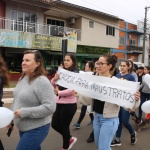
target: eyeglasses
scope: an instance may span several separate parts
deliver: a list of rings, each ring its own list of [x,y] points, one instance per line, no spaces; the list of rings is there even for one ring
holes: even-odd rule
[[[98,62],[100,63],[96,63],[96,65],[101,66],[105,65],[103,64],[107,64],[109,63]]]

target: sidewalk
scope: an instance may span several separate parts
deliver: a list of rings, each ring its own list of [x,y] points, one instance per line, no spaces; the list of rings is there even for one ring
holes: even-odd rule
[[[11,98],[2,98],[2,100],[5,104],[8,103],[12,103],[12,102],[14,98],[13,97]],[[13,92],[14,88],[3,88],[3,93],[4,91],[3,97],[5,97],[4,94],[5,96],[6,92]]]
[[[3,98],[2,100],[5,104],[10,103],[12,103],[14,98]]]
[[[6,91],[13,91],[15,89],[13,88],[3,88],[4,93]]]

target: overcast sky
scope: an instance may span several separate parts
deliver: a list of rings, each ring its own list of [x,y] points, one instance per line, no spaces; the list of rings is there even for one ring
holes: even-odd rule
[[[63,1],[75,4],[86,7],[93,9],[110,14],[117,16],[122,19],[126,20],[128,22],[132,23],[137,24],[137,20],[143,21],[145,16],[145,9],[146,5],[148,7],[150,6],[150,0],[63,0]],[[150,11],[148,8],[147,14],[148,23],[150,23]]]

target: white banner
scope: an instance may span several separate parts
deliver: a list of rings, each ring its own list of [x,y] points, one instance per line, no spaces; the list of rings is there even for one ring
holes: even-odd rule
[[[62,86],[75,91],[91,98],[97,99],[103,101],[116,104],[122,106],[126,108],[130,108],[132,109],[135,103],[135,98],[134,94],[138,91],[139,87],[140,84],[138,82],[134,82],[123,80],[118,79],[114,77],[113,78],[109,78],[100,76],[96,76],[92,75],[76,73],[65,70],[59,67],[58,72],[60,76],[59,80],[57,82],[58,85]]]

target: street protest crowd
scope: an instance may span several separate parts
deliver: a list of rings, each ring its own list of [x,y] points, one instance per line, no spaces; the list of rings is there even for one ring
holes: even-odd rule
[[[130,141],[133,146],[137,141],[137,133],[130,123],[130,116],[133,119],[137,127],[142,128],[149,119],[149,113],[146,105],[142,105],[150,99],[150,80],[149,76],[150,70],[150,66],[143,66],[137,67],[134,63],[132,59],[128,60],[122,60],[119,65],[119,67],[116,66],[117,62],[117,57],[114,55],[105,54],[100,56],[96,62],[88,61],[85,64],[84,71],[79,70],[77,65],[78,63],[75,54],[71,53],[67,53],[64,58],[64,60],[60,67],[51,75],[52,77],[50,81],[47,77],[47,72],[44,68],[42,54],[37,50],[28,50],[24,52],[22,64],[22,75],[17,84],[13,92],[14,100],[10,108],[13,112],[14,116],[9,124],[5,127],[12,130],[13,124],[18,128],[20,139],[16,146],[16,150],[41,150],[41,145],[47,136],[51,127],[62,136],[63,145],[59,150],[70,150],[77,141],[77,138],[71,134],[70,129],[71,122],[77,110],[77,104],[78,100],[82,104],[81,111],[79,118],[72,126],[77,129],[81,128],[81,123],[85,116],[87,109],[89,113],[90,121],[87,125],[93,125],[93,129],[87,139],[88,143],[94,142],[98,150],[111,150],[111,146],[121,146],[121,141],[122,129],[123,127],[127,129],[130,135]],[[0,59],[0,68],[1,100],[3,93],[3,87],[8,85],[9,80],[7,72],[7,67],[1,57]],[[4,148],[1,140],[0,143],[0,150],[4,150]],[[0,100],[1,107],[3,107],[2,101]]]

